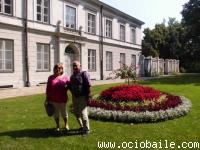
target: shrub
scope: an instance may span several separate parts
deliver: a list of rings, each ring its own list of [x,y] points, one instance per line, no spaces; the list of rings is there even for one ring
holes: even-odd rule
[[[113,75],[114,73],[116,78],[117,78],[119,77],[123,79],[127,79],[128,83],[129,84],[130,84],[130,80],[132,80],[135,84],[137,79],[136,71],[136,67],[135,67],[131,65],[132,66],[127,66],[126,64],[122,64],[122,67],[118,69],[113,71]]]
[[[182,73],[186,73],[186,71],[184,67],[180,67],[180,72]]]

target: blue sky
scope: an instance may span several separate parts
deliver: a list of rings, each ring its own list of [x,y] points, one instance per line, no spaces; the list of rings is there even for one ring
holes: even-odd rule
[[[177,19],[177,21],[181,21],[182,17],[180,13],[184,7],[182,6],[190,0],[100,0],[103,2],[112,6],[146,23],[143,25],[143,29],[148,27],[152,29],[155,25],[157,23],[162,23],[163,21],[163,19],[165,19],[167,23],[169,17],[172,17]]]

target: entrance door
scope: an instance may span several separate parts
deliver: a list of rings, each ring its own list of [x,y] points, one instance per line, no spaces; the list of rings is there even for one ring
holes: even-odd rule
[[[79,61],[80,63],[80,55],[71,53],[66,53],[65,58],[65,73],[69,76],[71,76],[73,72],[72,65],[74,64],[71,64],[75,61]]]
[[[71,43],[71,44],[68,45],[65,50],[65,73],[69,76],[71,76],[72,72],[72,63],[75,61],[79,61],[80,63],[80,50],[76,44]]]
[[[66,53],[65,58],[65,73],[69,76],[71,76],[72,72],[72,69],[73,57],[74,54],[70,53]]]
[[[75,61],[80,61],[80,56],[77,54],[70,53],[66,53],[65,58],[65,71],[66,75],[71,76],[73,71],[72,67],[72,63]]]

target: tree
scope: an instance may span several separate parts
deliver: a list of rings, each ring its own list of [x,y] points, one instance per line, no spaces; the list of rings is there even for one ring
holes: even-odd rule
[[[184,26],[186,30],[186,39],[185,46],[186,50],[185,52],[187,56],[185,66],[187,68],[191,71],[200,72],[200,64],[199,60],[200,54],[200,0],[190,0],[189,2],[185,4],[182,13],[183,19],[182,21]]]
[[[156,47],[152,45],[154,44],[152,44],[154,40],[153,33],[153,31],[148,28],[147,28],[143,30],[145,31],[144,32],[145,36],[143,41],[142,42],[142,48],[143,46],[142,50],[143,48],[142,54],[146,56],[150,56],[149,55],[154,57],[158,57],[159,55],[158,50],[154,48]]]
[[[166,28],[164,24],[157,24],[155,27],[155,29],[151,30],[148,28],[144,29],[144,35],[145,33],[144,40],[142,42],[142,50],[143,48],[142,54],[146,56],[148,56],[159,57],[160,53],[160,46],[162,46],[164,41],[166,32]]]
[[[154,57],[160,57],[166,59],[178,59],[179,57],[179,55],[178,55],[182,49],[182,45],[181,41],[184,32],[182,31],[184,30],[181,24],[182,23],[178,23],[175,18],[169,18],[168,26],[164,26],[166,25],[164,23],[158,24],[156,24],[154,29],[151,30],[148,28],[144,30],[144,35],[145,33],[144,39],[142,43],[142,54],[146,56],[148,56],[150,55]]]
[[[122,67],[118,69],[113,71],[112,74],[115,74],[115,78],[116,78],[120,77],[122,79],[126,79],[128,83],[128,85],[130,84],[130,80],[134,83],[136,83],[137,77],[136,71],[136,67],[132,66],[134,65],[128,66],[126,64],[122,64]]]
[[[189,2],[185,4],[182,13],[183,18],[181,23],[177,22],[174,18],[169,18],[168,24],[169,25],[165,26],[165,23],[157,24],[154,29],[150,30],[148,28],[144,30],[144,35],[145,33],[144,39],[142,43],[142,54],[146,56],[150,55],[154,57],[159,56],[160,58],[169,59],[179,59],[180,61],[180,66],[186,69],[187,72],[200,72],[200,60],[199,62],[200,54],[200,0],[190,0]]]
[[[185,29],[182,24],[182,23],[177,22],[175,19],[176,18],[169,18],[168,25],[168,36],[167,41],[166,41],[168,45],[169,57],[171,59],[179,59],[179,60],[183,58],[183,55],[181,54],[184,54],[185,48],[184,49],[185,43]]]

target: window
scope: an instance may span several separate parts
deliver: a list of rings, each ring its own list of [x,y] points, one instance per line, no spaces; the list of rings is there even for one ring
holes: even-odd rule
[[[13,52],[14,51],[13,48],[14,42],[11,40],[4,40],[0,39],[0,72],[7,72],[12,71],[14,70],[13,61],[14,63]]]
[[[96,27],[95,29],[96,25],[96,22],[95,15],[90,13],[88,13],[88,33],[90,33],[95,34],[96,30]]]
[[[9,14],[11,15],[12,14],[13,4],[13,0],[0,0],[0,13]]]
[[[135,68],[136,68],[136,55],[132,54],[134,55],[131,55],[131,66]]]
[[[131,30],[131,43],[134,43],[135,45],[136,41],[136,30],[137,29],[133,28]]]
[[[106,20],[106,29],[105,36],[111,38],[112,38],[112,21],[107,19]]]
[[[107,50],[106,55],[106,71],[112,71],[113,66],[112,61],[112,52],[108,52]]]
[[[2,12],[2,0],[0,0],[0,12]]]
[[[124,25],[120,25],[120,39],[121,41],[125,41],[125,26]]]
[[[76,27],[76,9],[72,7],[66,5],[66,27],[68,28],[75,29]]]
[[[125,53],[120,53],[120,68],[122,68],[125,64]]]
[[[37,47],[37,70],[40,71],[49,71],[50,69],[50,46],[47,44],[39,44],[38,42]]]
[[[89,49],[88,52],[88,70],[91,71],[95,71],[96,69],[96,50]]]
[[[44,22],[45,23],[49,23],[49,17],[50,19],[49,14],[50,10],[49,12],[50,5],[48,4],[50,4],[49,0],[37,0],[37,21]]]

